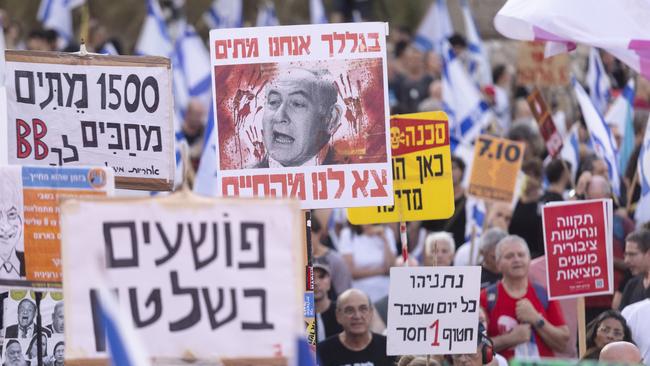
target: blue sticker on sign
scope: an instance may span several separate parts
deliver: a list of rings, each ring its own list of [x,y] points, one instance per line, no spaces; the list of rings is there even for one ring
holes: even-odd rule
[[[304,317],[308,318],[312,318],[315,317],[314,295],[314,294],[310,292],[311,293],[305,293],[304,296]]]

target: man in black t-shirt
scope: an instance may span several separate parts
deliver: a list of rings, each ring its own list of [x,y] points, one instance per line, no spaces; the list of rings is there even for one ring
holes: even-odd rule
[[[322,341],[331,336],[340,333],[343,329],[336,319],[336,302],[329,299],[328,293],[331,288],[331,271],[328,263],[325,257],[315,258],[313,266],[314,270],[314,296],[316,315],[316,329],[317,341]]]
[[[650,297],[650,231],[645,229],[640,229],[629,234],[626,239],[625,250],[625,262],[628,266],[630,270],[635,276],[629,280],[624,289],[619,310],[623,310],[626,306]]]
[[[373,310],[369,297],[361,291],[356,289],[349,289],[342,293],[337,300],[336,318],[343,328],[342,332],[317,344],[317,353],[320,366],[350,366],[358,364],[366,366],[393,366],[396,358],[386,355],[386,337],[378,334],[372,333],[369,329],[373,314]]]

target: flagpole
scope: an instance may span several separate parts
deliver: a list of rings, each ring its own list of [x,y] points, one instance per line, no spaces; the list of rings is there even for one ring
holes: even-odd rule
[[[627,199],[626,212],[629,214],[631,211],[633,194],[639,179],[638,174],[638,169],[635,169],[635,173],[633,177],[632,183],[628,189],[627,195]]]
[[[89,28],[89,20],[90,16],[89,7],[89,1],[85,1],[83,5],[82,4],[81,15],[80,36],[81,44],[88,42]],[[97,52],[97,50],[92,50],[92,52]]]

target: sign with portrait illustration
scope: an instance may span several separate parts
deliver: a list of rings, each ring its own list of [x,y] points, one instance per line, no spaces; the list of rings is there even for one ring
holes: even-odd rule
[[[515,192],[517,177],[521,167],[525,150],[525,146],[523,142],[519,142],[487,135],[482,135],[477,138],[474,149],[474,155],[468,190],[469,194],[476,197],[494,201],[512,202]]]
[[[133,325],[148,355],[157,359],[178,360],[191,353],[199,362],[216,361],[222,358],[261,357],[289,357],[294,354],[296,337],[304,331],[302,320],[302,295],[304,268],[300,265],[301,234],[304,227],[298,203],[293,200],[261,200],[205,199],[189,200],[172,196],[154,199],[70,200],[61,205],[66,307],[67,350],[66,359],[80,361],[106,359],[107,342],[98,324],[100,315],[97,305],[99,282],[115,291],[122,313]]]
[[[462,266],[460,267],[392,267],[390,271],[390,281],[387,320],[387,355],[427,354],[434,355],[464,354],[475,353],[477,348],[480,281],[480,266]]]
[[[390,143],[389,138],[389,114],[385,40],[387,23],[351,23],[210,30],[210,41],[217,143],[218,193],[224,196],[273,197],[294,197],[300,199],[302,209],[388,205],[393,204]]]
[[[63,365],[65,347],[64,330],[64,304],[62,292],[58,291],[39,292],[24,290],[11,290],[6,292],[7,296],[3,298],[3,322],[5,326],[3,331],[4,341],[0,358],[1,365],[26,365],[38,365],[40,360],[44,365]],[[41,350],[40,358],[38,352],[39,346]],[[40,314],[40,325],[38,316]]]
[[[169,59],[158,57],[112,56],[97,55],[81,56],[64,52],[6,51],[8,164],[50,166],[95,166],[110,167],[115,173],[116,188],[151,190],[172,190],[175,168],[174,134],[171,92],[171,68]]]
[[[112,195],[114,190],[113,172],[108,168],[57,167],[15,166],[0,167],[0,285],[6,287],[52,287],[60,289],[62,280],[60,247],[61,243],[59,219],[59,204],[62,198]]]
[[[399,222],[441,219],[449,218],[454,213],[454,197],[452,177],[450,142],[447,115],[443,112],[425,112],[419,113],[391,116],[391,139],[394,198],[394,205],[390,206],[360,207],[347,209],[349,222],[357,225],[364,224]],[[428,197],[435,197],[435,201],[425,199]]]

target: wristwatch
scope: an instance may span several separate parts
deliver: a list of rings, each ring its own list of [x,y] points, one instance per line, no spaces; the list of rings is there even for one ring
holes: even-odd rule
[[[536,329],[540,329],[545,326],[545,322],[544,318],[540,318],[539,320],[534,323],[534,328]]]

